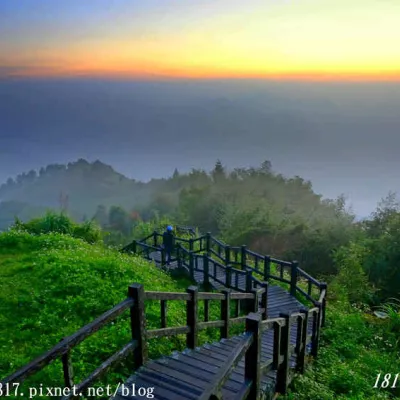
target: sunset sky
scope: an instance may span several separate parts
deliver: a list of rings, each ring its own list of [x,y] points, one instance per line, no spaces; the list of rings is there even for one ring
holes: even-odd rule
[[[91,1],[75,0],[62,1],[46,0],[0,0],[0,76],[84,76],[149,78],[156,77],[192,77],[196,78],[247,77],[346,78],[366,80],[398,80],[400,76],[400,27],[399,23],[400,1],[396,0],[148,0],[95,0]]]

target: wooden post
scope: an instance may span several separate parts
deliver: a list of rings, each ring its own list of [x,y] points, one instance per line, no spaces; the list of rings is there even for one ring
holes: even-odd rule
[[[246,292],[251,292],[253,288],[252,271],[251,269],[247,269],[246,272]]]
[[[211,242],[211,234],[212,233],[208,232],[206,234],[206,253],[209,257],[210,256]]]
[[[246,271],[246,245],[242,245],[241,248],[241,266],[242,270]]]
[[[296,261],[292,261],[291,266],[291,277],[290,292],[291,296],[295,296],[297,291],[297,274],[298,262]]]
[[[324,288],[326,292],[325,296],[322,301],[322,309],[321,326],[323,327],[325,326],[326,314],[326,306],[327,288],[327,283],[323,282],[321,282],[320,287],[320,291],[324,290]]]
[[[297,328],[296,337],[295,349],[295,353],[297,356],[301,353],[300,352],[302,345],[303,325],[304,317],[303,315],[296,317]]]
[[[261,318],[259,314],[249,314],[246,320],[246,333],[251,333],[253,336],[253,342],[248,349],[245,355],[245,380],[252,382],[250,390],[247,399],[252,400],[259,400],[261,393],[260,381],[261,379],[260,367],[261,363],[261,338],[262,334],[261,329]]]
[[[189,268],[190,276],[193,281],[195,280],[194,267],[194,255],[192,251],[190,251],[189,254]]]
[[[227,266],[226,269],[226,281],[225,286],[228,288],[232,287],[231,286],[232,268],[231,266]]]
[[[70,351],[67,351],[67,352],[63,354],[61,358],[63,366],[63,370],[64,382],[65,387],[72,388],[74,385],[74,380],[73,382],[74,377],[73,366],[71,360],[71,355]]]
[[[178,267],[179,269],[182,268],[182,248],[181,244],[178,244],[176,248],[177,262]]]
[[[158,246],[157,241],[158,236],[157,231],[154,231],[153,234],[153,243],[156,248]]]
[[[282,328],[281,324],[278,322],[274,322],[274,331],[273,352],[273,369],[276,370],[279,368],[281,350],[281,346]]]
[[[196,349],[198,342],[198,321],[197,317],[198,301],[198,288],[195,286],[191,286],[187,289],[187,293],[191,294],[191,299],[187,301],[187,325],[190,329],[190,333],[187,333],[186,342],[186,346],[191,349]]]
[[[229,289],[224,289],[223,291],[222,289],[222,294],[226,297],[221,302],[221,318],[224,322],[224,326],[220,328],[220,335],[221,339],[224,338],[228,338],[229,336],[230,320],[230,295],[231,293]]]
[[[245,281],[245,289],[246,293],[251,293],[253,290],[252,271],[249,268],[246,272]],[[243,301],[244,305],[243,308],[244,308],[245,313],[254,312],[253,308],[253,304],[254,300],[252,299],[247,299]]]
[[[133,240],[132,245],[132,252],[136,254],[137,252],[137,241],[135,240]]]
[[[160,304],[161,310],[161,328],[166,328],[167,326],[167,300],[161,300]]]
[[[133,284],[128,287],[128,297],[131,297],[133,300],[133,305],[130,309],[130,317],[132,335],[132,339],[137,341],[138,345],[134,352],[134,357],[135,367],[138,368],[142,366],[147,360],[148,350],[147,352],[146,331],[145,302],[144,301],[144,290],[143,285],[136,283]]]
[[[314,312],[313,321],[312,343],[311,355],[315,358],[318,356],[319,344],[320,338],[320,334],[322,307],[321,303],[317,302],[316,302],[315,306],[318,308],[318,312],[315,314]]]
[[[235,305],[235,316],[238,317],[239,317],[241,310],[241,300],[239,299],[237,299]]]
[[[209,301],[210,300],[206,299],[204,301],[204,322],[208,322],[209,320]]]
[[[230,246],[227,245],[225,248],[225,264],[227,267],[230,263]]]
[[[270,260],[270,256],[265,256],[264,261],[264,281],[267,282],[269,281],[270,273],[270,266],[271,262]]]
[[[252,292],[254,296],[251,306],[250,312],[258,313],[259,309],[260,300],[262,292],[261,289],[252,289],[251,293]]]
[[[194,248],[194,246],[193,239],[189,239],[189,251],[190,251],[192,252]]]
[[[281,394],[286,394],[289,382],[289,372],[290,350],[290,314],[280,314],[280,318],[285,318],[285,326],[282,327],[281,348],[281,354],[283,355],[283,359],[282,364],[278,367],[276,381],[276,391]]]
[[[307,342],[309,314],[308,313],[308,309],[304,308],[300,309],[300,313],[304,314],[302,328],[302,343],[297,359],[296,369],[299,373],[303,374],[305,370],[305,362]]]
[[[162,248],[160,252],[161,252],[161,264],[163,267],[166,263],[166,256],[165,249]]]
[[[262,314],[262,319],[265,320],[268,318],[268,283],[264,283],[263,287],[264,289],[263,293],[262,294],[262,298],[261,300],[262,306],[261,306],[264,310]]]
[[[209,276],[209,259],[207,254],[204,254],[203,257],[203,264],[204,276],[203,283],[206,291],[208,291],[210,287]]]

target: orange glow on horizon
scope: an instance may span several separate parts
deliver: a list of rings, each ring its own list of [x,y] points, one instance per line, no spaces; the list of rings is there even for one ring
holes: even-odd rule
[[[0,77],[12,78],[25,77],[88,77],[122,79],[260,79],[326,81],[400,81],[400,54],[397,50],[400,37],[398,18],[400,11],[400,2],[382,2],[375,0],[282,0],[250,0],[246,7],[232,0],[217,0],[195,5],[196,0],[177,6],[165,0],[164,13],[156,14],[151,7],[139,17],[126,5],[123,13],[103,25],[84,22],[62,28],[50,23],[40,26],[36,21],[31,25],[22,24],[9,41],[0,42]],[[215,7],[212,13],[207,13],[207,7]],[[230,9],[230,2],[237,4]]]
[[[189,71],[182,69],[151,68],[143,70],[124,69],[115,68],[105,69],[97,69],[73,67],[58,68],[50,67],[46,68],[42,67],[37,69],[14,69],[3,76],[7,78],[51,78],[55,79],[60,78],[99,78],[121,80],[125,79],[138,80],[183,80],[187,79],[202,80],[225,79],[249,79],[254,80],[258,79],[273,80],[304,81],[333,81],[366,82],[372,81],[379,82],[400,82],[400,71],[388,71],[364,73],[334,72],[309,71],[295,72],[248,73],[240,71],[219,71],[215,69],[211,71],[203,69],[193,70]]]

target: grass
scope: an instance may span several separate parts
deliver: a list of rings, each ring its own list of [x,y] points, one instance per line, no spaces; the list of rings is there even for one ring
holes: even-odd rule
[[[400,351],[396,346],[397,336],[392,330],[389,321],[384,321],[374,317],[370,312],[351,306],[344,300],[339,299],[330,302],[327,311],[326,327],[322,330],[321,345],[318,359],[313,362],[304,375],[296,376],[289,394],[284,399],[291,400],[331,400],[335,399],[344,400],[391,399],[400,397],[400,388],[373,389],[378,373],[384,374],[391,373],[393,378],[400,370]]]
[[[0,376],[5,377],[55,345],[64,337],[73,333],[124,299],[129,283],[138,282],[144,285],[145,290],[183,292],[192,283],[183,277],[175,281],[167,274],[139,257],[124,255],[98,244],[90,245],[82,240],[58,233],[33,235],[25,232],[10,231],[0,235]],[[72,356],[76,383],[80,381],[131,339],[128,312],[73,349]],[[57,361],[26,381],[28,385],[63,386],[61,362]],[[185,337],[180,337],[151,340],[149,344],[149,355],[153,358],[168,354],[175,350],[182,350],[185,346]],[[168,326],[181,326],[186,324],[186,306],[184,302],[170,301],[168,305]],[[148,329],[160,327],[160,302],[148,301],[145,305]],[[128,360],[107,377],[107,382],[116,382],[130,375],[133,366]],[[200,342],[219,340],[219,330],[208,330],[200,333]],[[210,320],[220,319],[220,302],[210,302]],[[200,303],[199,316],[205,307]]]

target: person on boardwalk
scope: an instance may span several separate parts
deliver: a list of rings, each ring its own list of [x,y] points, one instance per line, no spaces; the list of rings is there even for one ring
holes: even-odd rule
[[[170,266],[171,258],[171,254],[175,246],[175,239],[172,226],[168,226],[166,230],[163,234],[163,249],[165,250],[166,256],[166,264]]]

